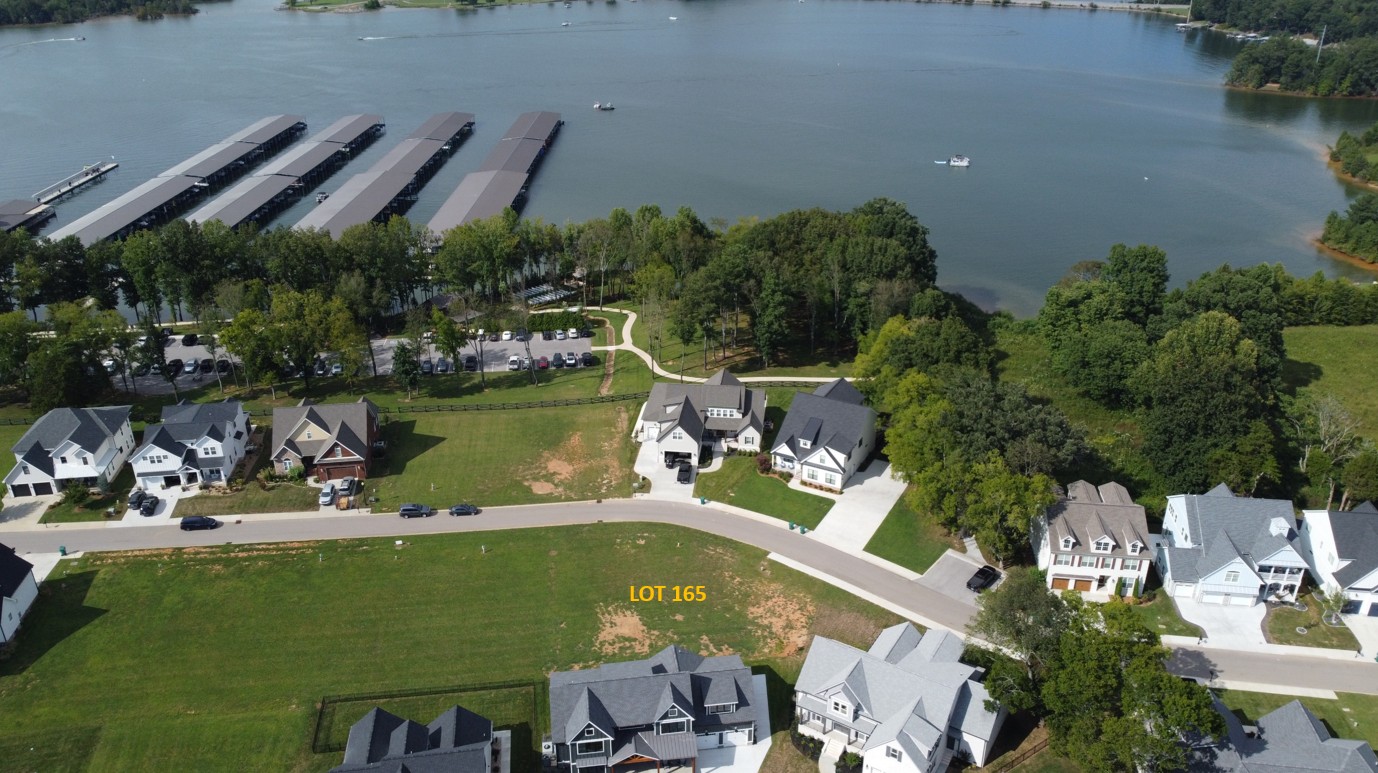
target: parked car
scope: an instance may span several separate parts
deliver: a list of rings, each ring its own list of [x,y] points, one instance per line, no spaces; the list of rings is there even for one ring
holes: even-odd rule
[[[185,362],[183,369],[183,373],[189,375],[197,373],[198,369],[198,361],[194,359],[190,359]]]
[[[144,501],[148,496],[147,492],[141,489],[136,489],[129,495],[128,504],[129,509],[139,509]]]
[[[514,340],[518,342],[524,342],[528,340],[529,334],[526,329],[518,329],[514,334]]]
[[[165,339],[173,337],[173,330],[167,327],[163,327],[159,332],[160,337]]]
[[[197,345],[198,337],[196,334],[187,334],[182,337],[181,341],[182,345],[187,346]]]
[[[149,372],[156,375],[159,375],[163,373],[163,366],[156,363],[149,365]]]
[[[459,504],[448,509],[451,516],[476,515],[480,512],[479,508],[471,504]]]
[[[554,340],[554,332],[550,330],[542,330],[541,333],[542,340]]]
[[[213,517],[207,516],[189,516],[181,519],[180,524],[181,530],[185,531],[214,529],[220,526],[221,522]]]
[[[685,461],[680,463],[677,475],[677,482],[683,484],[687,484],[691,482],[692,472],[692,466],[690,462]]]
[[[159,498],[153,495],[149,495],[141,502],[139,510],[140,514],[144,516],[150,516],[154,515],[160,502]]]
[[[184,364],[181,359],[174,359],[166,361],[166,365],[169,373],[176,374],[180,374],[183,370]]]
[[[566,334],[564,330],[556,330],[554,334],[556,340],[566,340]]]
[[[403,504],[399,509],[399,516],[403,518],[407,518],[428,517],[433,515],[433,510],[430,506],[418,504],[412,504]]]
[[[509,330],[506,330],[501,333],[501,341],[511,341],[513,337],[513,333]]]
[[[591,366],[596,362],[592,353],[587,351],[581,353],[580,357],[582,366],[586,367]]]
[[[993,585],[1001,576],[998,570],[988,565],[985,565],[978,569],[966,583],[967,589],[974,592],[979,592]]]
[[[221,374],[226,374],[230,372],[232,367],[231,362],[223,358],[216,361],[216,371]]]
[[[533,364],[532,359],[528,356],[523,356],[521,359],[521,370],[528,370],[532,369]]]
[[[323,360],[319,360],[316,364],[314,368],[315,375],[319,377],[323,377],[327,375],[328,371],[328,364]]]
[[[136,376],[147,376],[151,371],[150,366],[142,363],[135,366],[132,373]]]
[[[341,496],[353,496],[356,492],[355,488],[358,484],[357,479],[351,476],[344,477],[339,485],[338,494]]]
[[[507,367],[509,371],[517,371],[521,369],[522,358],[516,354],[509,357]]]
[[[206,374],[211,374],[214,370],[214,361],[208,358],[203,358],[200,362],[199,368],[201,373]]]
[[[667,469],[673,469],[678,465],[689,460],[691,455],[684,452],[671,452],[667,451],[665,454],[665,465]]]
[[[588,328],[586,327],[580,331],[581,337],[586,338],[591,338],[594,336],[594,332],[592,328]]]
[[[117,373],[119,369],[119,362],[112,358],[106,358],[102,361],[102,365],[109,374]]]
[[[463,363],[464,370],[467,371],[474,372],[478,370],[478,360],[476,355],[469,354],[471,355],[465,355]]]
[[[550,363],[552,367],[559,368],[563,368],[565,364],[564,358],[557,352],[550,356]]]
[[[491,332],[488,337],[489,342],[500,342],[500,337],[498,332]]]
[[[579,329],[571,327],[566,332],[567,338],[572,340],[580,338]]]
[[[567,352],[564,356],[566,366],[573,368],[578,364],[578,360],[576,356],[573,352]]]
[[[435,373],[440,374],[448,374],[450,369],[449,363],[445,358],[439,358],[436,363],[435,368]]]
[[[549,359],[545,356],[541,356],[536,360],[536,365],[537,369],[544,370],[549,368],[550,364]]]
[[[334,483],[326,483],[321,492],[318,498],[318,504],[322,506],[328,506],[334,504],[337,493],[336,487]]]
[[[476,331],[476,339],[486,339],[486,334],[484,329],[481,328]]]
[[[434,363],[429,359],[424,359],[421,363],[420,368],[422,375],[431,375],[434,371]]]

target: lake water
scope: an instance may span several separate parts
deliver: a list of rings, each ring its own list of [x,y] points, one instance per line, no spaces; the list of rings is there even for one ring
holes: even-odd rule
[[[1323,101],[1229,91],[1220,86],[1237,45],[1216,34],[1175,32],[1172,17],[1125,13],[835,0],[642,0],[450,10],[392,9],[372,13],[320,14],[277,11],[270,0],[204,4],[200,15],[149,23],[118,17],[71,26],[0,30],[0,198],[26,196],[90,163],[115,155],[122,167],[92,189],[59,205],[57,224],[70,221],[266,114],[300,113],[315,132],[346,113],[383,113],[390,133],[321,187],[327,191],[368,166],[433,113],[452,109],[476,113],[477,132],[427,186],[409,216],[425,223],[465,173],[474,170],[518,113],[559,110],[568,122],[535,179],[525,215],[556,222],[606,215],[615,206],[690,206],[706,220],[771,215],[794,208],[849,209],[877,195],[902,200],[932,232],[942,284],[988,306],[1031,315],[1048,287],[1075,261],[1104,257],[1113,242],[1157,244],[1167,250],[1176,285],[1218,265],[1281,262],[1294,273],[1372,276],[1320,254],[1310,243],[1327,214],[1354,196],[1322,164],[1325,147],[1342,129],[1361,129],[1378,119],[1378,101]],[[309,196],[277,221],[294,224],[315,202]],[[934,164],[957,152],[973,158],[967,170]],[[592,110],[599,100],[617,104],[614,113]]]

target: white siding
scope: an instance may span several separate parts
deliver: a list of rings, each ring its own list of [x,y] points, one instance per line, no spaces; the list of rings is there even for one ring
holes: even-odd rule
[[[16,589],[14,598],[0,598],[0,643],[9,642],[20,626],[23,617],[28,611],[37,596],[37,583],[31,572]]]

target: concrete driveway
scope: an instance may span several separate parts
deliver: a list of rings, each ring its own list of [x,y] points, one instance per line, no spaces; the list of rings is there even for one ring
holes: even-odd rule
[[[1204,633],[1204,638],[1211,644],[1218,647],[1232,646],[1247,647],[1266,643],[1261,625],[1267,610],[1265,603],[1259,603],[1249,607],[1208,604],[1184,598],[1174,598],[1178,611],[1183,619],[1200,627]]]
[[[633,470],[651,482],[651,490],[646,496],[652,499],[671,501],[686,501],[693,496],[693,484],[700,471],[693,469],[692,476],[689,484],[682,484],[677,482],[678,467],[666,469],[663,457],[654,442],[642,442]]]
[[[758,740],[754,745],[700,750],[698,760],[698,770],[704,773],[757,773],[762,765],[772,743],[770,732],[770,718],[765,674],[752,675],[753,695],[757,711]]]
[[[949,550],[937,560],[918,581],[920,585],[975,608],[978,594],[966,589],[966,583],[977,569],[984,565],[981,561],[966,556],[953,550]]]
[[[841,495],[829,496],[836,501],[814,533],[815,537],[848,552],[861,553],[887,515],[904,492],[906,484],[891,477],[888,462],[877,459],[853,476]],[[798,476],[791,481],[791,487],[797,487]],[[822,493],[811,489],[802,489],[811,493]]]

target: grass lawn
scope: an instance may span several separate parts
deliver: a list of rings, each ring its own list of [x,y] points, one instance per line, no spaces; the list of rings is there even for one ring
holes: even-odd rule
[[[834,502],[828,498],[792,489],[784,481],[774,477],[759,475],[754,458],[749,456],[729,456],[724,461],[722,469],[715,472],[699,475],[695,485],[694,496],[703,497],[806,526],[812,529],[817,527]]]
[[[1314,595],[1308,595],[1303,600],[1307,606],[1306,611],[1298,611],[1288,606],[1270,606],[1263,623],[1267,639],[1270,643],[1358,651],[1360,644],[1346,625],[1332,626],[1323,623],[1321,619],[1321,607]],[[1305,627],[1308,633],[1302,634],[1297,631],[1297,627]]]
[[[1224,704],[1249,723],[1295,699],[1300,701],[1323,721],[1337,737],[1366,741],[1372,745],[1378,745],[1378,696],[1348,693],[1337,693],[1337,699],[1333,700],[1231,690],[1216,690],[1217,695]]]
[[[790,691],[813,633],[865,647],[896,616],[805,575],[765,561],[765,552],[687,529],[649,524],[606,524],[558,528],[415,537],[399,548],[389,539],[202,548],[88,556],[60,563],[26,621],[15,656],[0,663],[0,767],[9,770],[323,771],[340,762],[341,754],[312,754],[311,737],[321,696],[544,679],[549,671],[644,656],[674,642],[704,653],[739,653],[772,687],[775,730],[787,727]],[[706,602],[633,604],[627,601],[627,584],[705,584]],[[541,705],[528,738],[538,745],[548,711]],[[429,722],[431,706],[421,706],[418,721]]]
[[[924,572],[951,547],[955,547],[960,543],[955,537],[930,517],[920,515],[910,507],[906,499],[902,497],[892,508],[881,525],[866,546],[867,552],[920,573]]]
[[[1378,394],[1363,386],[1363,380],[1372,372],[1372,353],[1378,346],[1378,326],[1334,327],[1324,326],[1287,328],[1283,334],[1289,358],[1283,364],[1283,377],[1286,388],[1299,394],[1330,394],[1337,398],[1353,416],[1360,420],[1359,434],[1370,440],[1378,440]]]
[[[301,483],[287,483],[269,484],[268,488],[262,488],[255,479],[259,471],[269,467],[271,449],[266,448],[270,430],[266,428],[254,438],[260,448],[248,473],[243,476],[246,482],[239,492],[223,493],[224,489],[214,488],[178,502],[175,511],[175,516],[208,515],[214,516],[249,513],[297,512],[317,510],[320,490]]]
[[[595,311],[591,310],[586,313],[597,326],[593,328],[595,334],[591,345],[598,346],[612,346],[621,343],[621,332],[628,316],[624,313],[612,311]],[[606,320],[606,324],[600,324],[596,322],[597,317]]]
[[[366,484],[366,496],[378,496],[374,511],[393,512],[404,502],[417,502],[441,508],[465,501],[485,506],[630,496],[636,450],[628,435],[638,407],[635,401],[582,406],[517,410],[389,415],[382,431],[388,442],[388,452]]]
[[[1131,607],[1149,629],[1160,635],[1172,635],[1192,637],[1202,637],[1202,631],[1196,626],[1187,622],[1181,618],[1172,600],[1159,590],[1153,602],[1145,604],[1137,604]]]
[[[108,493],[103,496],[91,498],[79,508],[74,505],[59,502],[48,508],[40,519],[40,523],[67,523],[106,520],[106,510],[115,506],[117,511],[114,517],[122,517],[124,513],[122,507],[126,500],[126,496],[134,486],[135,476],[131,465],[126,464],[111,485]]]

